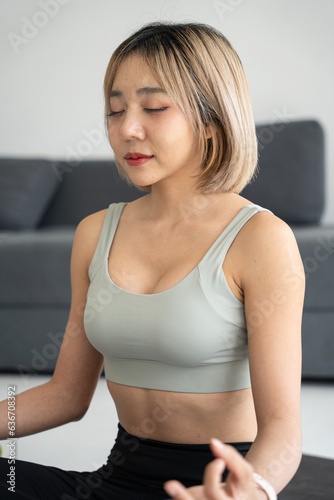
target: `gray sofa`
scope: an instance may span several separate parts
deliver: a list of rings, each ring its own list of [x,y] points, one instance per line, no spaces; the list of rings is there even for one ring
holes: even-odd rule
[[[75,228],[79,221],[89,214],[107,207],[112,202],[131,201],[146,193],[130,187],[120,179],[112,161],[97,161],[66,162],[35,159],[1,158],[0,166],[0,370],[4,372],[35,373],[53,373],[70,306],[70,255]],[[259,145],[259,172],[256,179],[241,193],[253,202],[268,208],[290,225],[295,233],[307,274],[307,285],[303,321],[303,378],[334,378],[334,227],[325,227],[320,223],[324,207],[324,134],[319,122],[308,121],[257,125]]]

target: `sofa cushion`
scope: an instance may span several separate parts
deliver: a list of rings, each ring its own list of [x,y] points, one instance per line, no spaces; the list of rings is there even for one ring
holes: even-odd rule
[[[53,170],[51,162],[38,159],[2,158],[0,162],[0,229],[18,230],[31,229],[36,227],[42,218],[47,207],[60,185],[60,183]]]
[[[60,346],[68,319],[70,306],[65,306],[37,305],[32,306],[16,305],[14,310],[12,306],[0,305],[1,325],[1,344],[6,347],[0,350],[0,372],[14,372],[24,375],[28,373],[52,373],[56,364]]]
[[[259,148],[259,160],[257,177],[242,191],[242,196],[257,204],[269,209],[280,218],[290,224],[315,224],[320,221],[324,207],[324,191],[325,187],[324,176],[324,134],[321,126],[317,121],[311,120],[257,125],[257,133]]]
[[[147,193],[130,185],[119,176],[115,162],[110,160],[86,160],[79,163],[72,161],[54,163],[55,172],[61,183],[61,188],[50,205],[40,226],[71,225],[77,225],[82,219],[91,214],[108,207],[110,203],[125,202],[130,202]]]
[[[71,298],[70,275],[70,259],[75,229],[74,227],[67,226],[63,227],[25,231],[15,231],[7,233],[0,233],[0,285],[0,308],[6,306],[14,308],[18,306],[37,307],[43,306],[62,307],[69,306]]]
[[[297,227],[291,226],[295,235],[304,267],[306,279],[306,286],[304,308],[308,310],[318,311],[323,310],[329,311],[333,310],[334,298],[334,226],[320,226]],[[291,274],[289,281],[293,287],[294,278]]]

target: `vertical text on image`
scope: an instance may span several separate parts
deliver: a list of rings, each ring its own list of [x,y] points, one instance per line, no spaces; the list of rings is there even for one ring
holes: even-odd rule
[[[8,456],[8,461],[9,471],[7,477],[8,490],[15,494],[15,471],[16,449],[16,441],[15,437],[16,429],[16,385],[9,385],[7,389],[8,403],[8,436],[7,440]]]

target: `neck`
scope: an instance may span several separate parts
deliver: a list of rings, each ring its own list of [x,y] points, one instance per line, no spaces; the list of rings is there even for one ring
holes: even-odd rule
[[[202,217],[219,201],[221,200],[222,194],[202,194],[193,187],[178,189],[177,184],[171,189],[166,189],[161,186],[153,185],[151,193],[146,197],[147,205],[147,217],[153,220],[157,220],[172,223],[185,222],[198,219]]]

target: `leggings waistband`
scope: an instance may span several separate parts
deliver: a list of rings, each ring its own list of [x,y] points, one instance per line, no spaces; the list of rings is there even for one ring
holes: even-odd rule
[[[183,482],[187,486],[197,484],[201,484],[203,475],[204,468],[214,457],[211,451],[209,444],[185,444],[162,442],[149,439],[140,438],[127,432],[119,423],[118,426],[118,432],[114,446],[108,458],[107,464],[117,468],[118,473],[126,475],[155,484],[161,484],[170,479],[177,479]],[[235,447],[244,457],[253,443],[250,442],[239,442],[237,443],[228,443]]]
[[[184,449],[184,450],[189,449],[190,451],[199,450],[206,450],[210,449],[209,443],[207,444],[196,444],[186,443],[188,444],[165,442],[151,439],[147,438],[142,438],[129,433],[124,429],[120,423],[118,423],[118,434],[116,438],[116,443],[119,438],[123,438],[132,439],[141,445],[144,444],[149,447],[153,446],[154,447],[168,448],[177,450]],[[242,442],[228,442],[224,443],[235,447],[241,454],[244,451],[248,451],[250,447],[253,443],[248,441]]]

